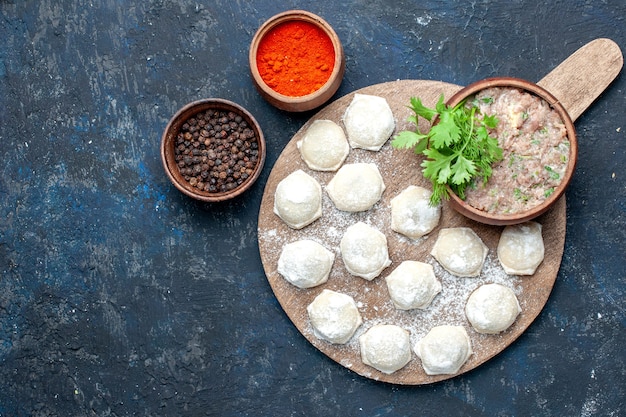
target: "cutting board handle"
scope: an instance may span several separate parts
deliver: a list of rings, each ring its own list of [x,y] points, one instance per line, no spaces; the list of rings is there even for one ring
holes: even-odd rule
[[[604,38],[599,38],[588,43],[575,52],[537,83],[555,96],[568,112],[574,122],[600,95],[619,74],[623,65],[623,58],[620,48],[614,41]]]

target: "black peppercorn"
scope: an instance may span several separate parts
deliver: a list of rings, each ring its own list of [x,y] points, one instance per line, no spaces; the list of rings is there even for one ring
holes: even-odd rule
[[[212,193],[229,191],[244,183],[246,179],[250,177],[257,163],[258,143],[255,134],[243,117],[233,112],[213,110],[208,110],[199,113],[187,120],[181,127],[174,149],[178,167],[181,174],[190,185],[201,191]]]

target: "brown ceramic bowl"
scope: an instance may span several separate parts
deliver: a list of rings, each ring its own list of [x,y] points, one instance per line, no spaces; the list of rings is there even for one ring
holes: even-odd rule
[[[476,82],[460,90],[447,101],[448,105],[453,106],[465,99],[485,89],[493,87],[511,87],[526,91],[543,99],[559,114],[565,126],[570,144],[570,149],[568,163],[564,177],[554,192],[540,204],[525,211],[509,214],[492,214],[471,206],[450,191],[450,206],[463,215],[479,222],[492,225],[508,225],[521,223],[533,219],[547,211],[564,193],[574,173],[578,151],[576,133],[572,120],[564,107],[553,95],[543,88],[531,82],[516,78],[504,77],[486,79]]]
[[[206,202],[217,202],[231,199],[240,195],[254,183],[260,175],[265,161],[266,149],[264,137],[260,127],[256,120],[247,110],[235,103],[222,99],[203,99],[187,104],[174,115],[167,125],[163,133],[161,143],[161,158],[166,174],[177,189],[188,196]],[[198,120],[197,116],[209,111],[224,112],[233,114],[240,117],[244,125],[227,132],[223,129],[226,134],[225,139],[217,138],[210,133],[212,129],[196,129],[204,140],[209,139],[208,145],[200,144],[196,147],[197,158],[205,158],[202,165],[209,159],[216,159],[209,151],[220,151],[218,140],[223,140],[222,145],[238,145],[236,156],[232,158],[228,156],[223,163],[227,163],[226,159],[241,159],[245,162],[229,171],[225,169],[228,177],[233,178],[232,174],[235,169],[240,171],[227,190],[216,185],[214,190],[210,185],[213,171],[207,171],[206,179],[203,179],[201,172],[193,175],[201,180],[188,180],[190,174],[184,176],[178,165],[181,157],[177,157],[176,147],[181,146],[185,148],[193,149],[193,142],[201,143],[194,138],[186,143],[179,143],[179,136],[188,131],[187,126],[191,118]],[[235,144],[232,132],[246,126],[254,133],[253,137]],[[218,165],[222,164],[221,158]],[[217,162],[213,161],[214,167]]]
[[[257,31],[252,40],[249,55],[249,62],[253,83],[261,95],[270,103],[280,109],[292,112],[301,112],[311,110],[320,106],[328,101],[337,91],[342,81],[345,70],[345,58],[342,45],[339,38],[332,28],[324,19],[310,12],[301,10],[291,10],[277,14],[265,22]],[[334,64],[329,79],[320,88],[309,94],[301,96],[290,96],[279,93],[270,87],[262,78],[257,65],[257,57],[260,43],[267,34],[280,25],[292,21],[306,22],[314,25],[323,31],[331,41],[334,48]]]

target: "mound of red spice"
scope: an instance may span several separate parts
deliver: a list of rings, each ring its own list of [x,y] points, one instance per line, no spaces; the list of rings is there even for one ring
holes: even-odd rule
[[[258,70],[264,82],[275,91],[286,96],[298,97],[310,94],[321,88],[329,79],[335,64],[335,51],[331,40],[325,32],[314,24],[304,21],[288,21],[278,25],[270,30],[260,41],[256,58]]]

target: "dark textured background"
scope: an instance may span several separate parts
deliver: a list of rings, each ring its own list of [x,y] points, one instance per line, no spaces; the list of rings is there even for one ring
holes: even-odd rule
[[[338,97],[365,86],[398,79],[434,79],[464,85],[488,76],[509,75],[537,81],[584,43],[607,36],[626,49],[626,3],[622,0],[437,1],[381,0],[315,1],[165,0],[0,0],[0,416],[391,416],[414,415],[463,416],[620,416],[626,408],[626,302],[626,139],[626,80],[623,74],[577,122],[581,158],[568,194],[567,236],[563,261],[553,293],[541,315],[513,345],[477,370],[441,383],[419,387],[392,386],[360,377],[322,355],[301,336],[282,311],[264,276],[256,239],[257,216],[265,182],[282,148],[313,113],[289,114],[271,107],[254,91],[247,67],[248,44],[259,25],[273,14],[297,7],[318,13],[332,24],[346,48],[347,70]],[[165,177],[159,158],[160,135],[170,116],[185,103],[205,97],[223,97],[244,105],[260,121],[268,142],[267,164],[258,183],[237,201],[213,205],[198,203],[178,193]]]

